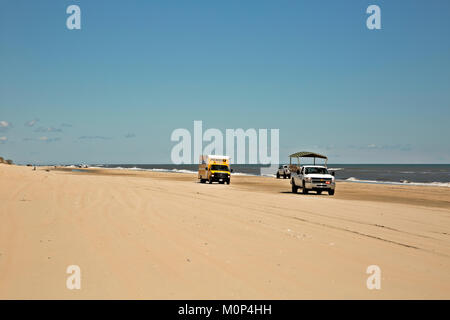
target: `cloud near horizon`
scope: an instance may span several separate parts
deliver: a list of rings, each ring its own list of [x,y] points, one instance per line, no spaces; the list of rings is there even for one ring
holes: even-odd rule
[[[58,137],[54,138],[51,138],[44,136],[40,137],[39,136],[38,140],[50,143],[50,142],[54,142],[62,140]]]
[[[33,127],[38,121],[39,123],[39,119],[37,118],[34,119],[29,121],[28,120],[25,124],[25,126],[29,127]]]
[[[12,127],[12,123],[11,123],[7,121],[4,120],[0,121],[0,131],[6,131]]]
[[[352,145],[348,147],[351,149],[364,150],[393,150],[406,151],[410,151],[413,149],[412,148],[411,144],[406,144],[386,145],[377,145],[372,143],[364,146],[356,146]]]
[[[99,136],[82,136],[77,139],[82,140],[109,140],[113,139],[111,137]]]
[[[39,133],[49,132],[47,133],[54,132],[62,132],[62,129],[51,127],[40,127],[36,129],[35,132],[41,132]]]
[[[62,139],[60,137],[50,138],[46,136],[40,136],[42,137],[34,138],[23,138],[22,141],[26,141],[27,142],[32,141],[36,141],[49,142],[47,143],[59,141]]]

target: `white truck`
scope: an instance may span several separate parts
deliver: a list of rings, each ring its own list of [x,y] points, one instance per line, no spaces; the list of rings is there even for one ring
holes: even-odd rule
[[[283,177],[283,179],[289,178],[288,179],[292,178],[291,177],[291,173],[288,165],[280,165],[278,169],[276,174],[276,178],[279,179],[282,177]]]
[[[297,193],[298,189],[301,188],[303,194],[307,194],[310,191],[315,191],[320,195],[323,191],[327,191],[329,195],[334,195],[335,191],[335,177],[331,174],[330,174],[325,166],[306,165],[299,168],[296,173],[292,174],[291,184],[293,193]]]
[[[289,167],[291,174],[291,178],[290,182],[292,186],[292,192],[297,193],[298,189],[301,188],[303,194],[307,194],[310,191],[315,191],[320,195],[323,191],[327,191],[329,195],[334,195],[336,186],[335,181],[334,172],[330,173],[327,168],[327,162],[328,158],[326,156],[312,152],[302,151],[290,155],[290,163]],[[300,158],[313,158],[314,164],[312,165],[300,165]],[[316,165],[316,158],[325,160],[325,165]],[[297,159],[297,164],[292,164],[292,159]]]

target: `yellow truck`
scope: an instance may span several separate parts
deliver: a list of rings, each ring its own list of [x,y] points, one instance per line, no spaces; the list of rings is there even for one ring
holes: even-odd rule
[[[230,167],[230,157],[226,156],[214,155],[202,155],[200,157],[198,173],[198,178],[200,181],[200,183],[204,183],[208,181],[210,184],[217,181],[220,185],[225,183],[230,184],[230,178],[232,170]]]

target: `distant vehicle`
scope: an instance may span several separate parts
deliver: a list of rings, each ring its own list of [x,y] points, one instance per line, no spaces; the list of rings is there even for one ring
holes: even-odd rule
[[[214,182],[218,182],[220,185],[225,183],[230,184],[231,180],[231,175],[232,169],[230,169],[230,157],[226,156],[212,155],[201,155],[200,158],[198,173],[198,178],[201,183],[209,182],[211,184]]]
[[[307,194],[310,191],[314,191],[320,194],[324,191],[327,191],[329,195],[335,195],[335,182],[334,171],[330,174],[326,166],[327,162],[327,157],[322,155],[310,152],[299,152],[290,156],[291,160],[290,168],[292,173],[291,186],[292,184],[292,192],[295,193],[301,188],[303,194]],[[300,166],[300,157],[314,158],[314,165],[308,165]],[[315,165],[315,159],[318,158],[325,159],[325,165]],[[292,158],[297,158],[298,162],[298,165],[292,165]]]
[[[291,173],[289,168],[288,165],[280,165],[277,171],[276,175],[277,179],[280,179],[282,176],[284,180],[285,179],[287,178],[290,179],[291,177]]]

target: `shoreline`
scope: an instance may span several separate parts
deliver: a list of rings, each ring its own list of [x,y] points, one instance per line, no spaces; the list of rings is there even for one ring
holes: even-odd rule
[[[399,203],[424,206],[450,208],[450,188],[446,187],[433,185],[428,188],[423,189],[423,186],[408,184],[366,183],[336,180],[337,188],[335,197],[340,199]],[[80,174],[126,176],[148,177],[188,181],[198,184],[198,180],[194,177],[196,173],[179,172],[155,171],[143,169],[141,170],[131,170],[127,168],[120,169],[112,168],[87,168],[45,167],[52,171],[61,171],[69,173]],[[289,179],[278,179],[264,176],[242,175],[232,175],[232,184],[237,185],[243,190],[251,191],[253,190],[271,193],[291,193],[291,188]],[[411,196],[405,196],[405,192],[412,192]],[[259,179],[265,183],[258,184]],[[315,196],[314,192],[309,196]],[[446,196],[440,196],[441,193]]]
[[[411,186],[438,187],[450,188],[450,182],[416,182],[412,181],[404,182],[391,181],[375,180],[366,180],[349,177],[351,178],[344,179],[336,178],[337,182],[359,183],[363,184],[386,185]],[[198,173],[195,171],[184,169],[172,169],[150,168],[145,168],[133,167],[129,168],[125,167],[110,167],[112,168],[104,167],[90,166],[86,168],[79,168],[73,165],[66,166],[55,166],[59,168],[70,169],[94,169],[117,170],[142,171],[145,172],[164,172],[169,173],[192,174],[194,175]],[[246,173],[239,172],[235,172],[231,175],[238,176],[260,177],[263,178],[275,178],[275,174],[271,175],[261,175]],[[42,167],[55,167],[53,166],[39,166]]]

